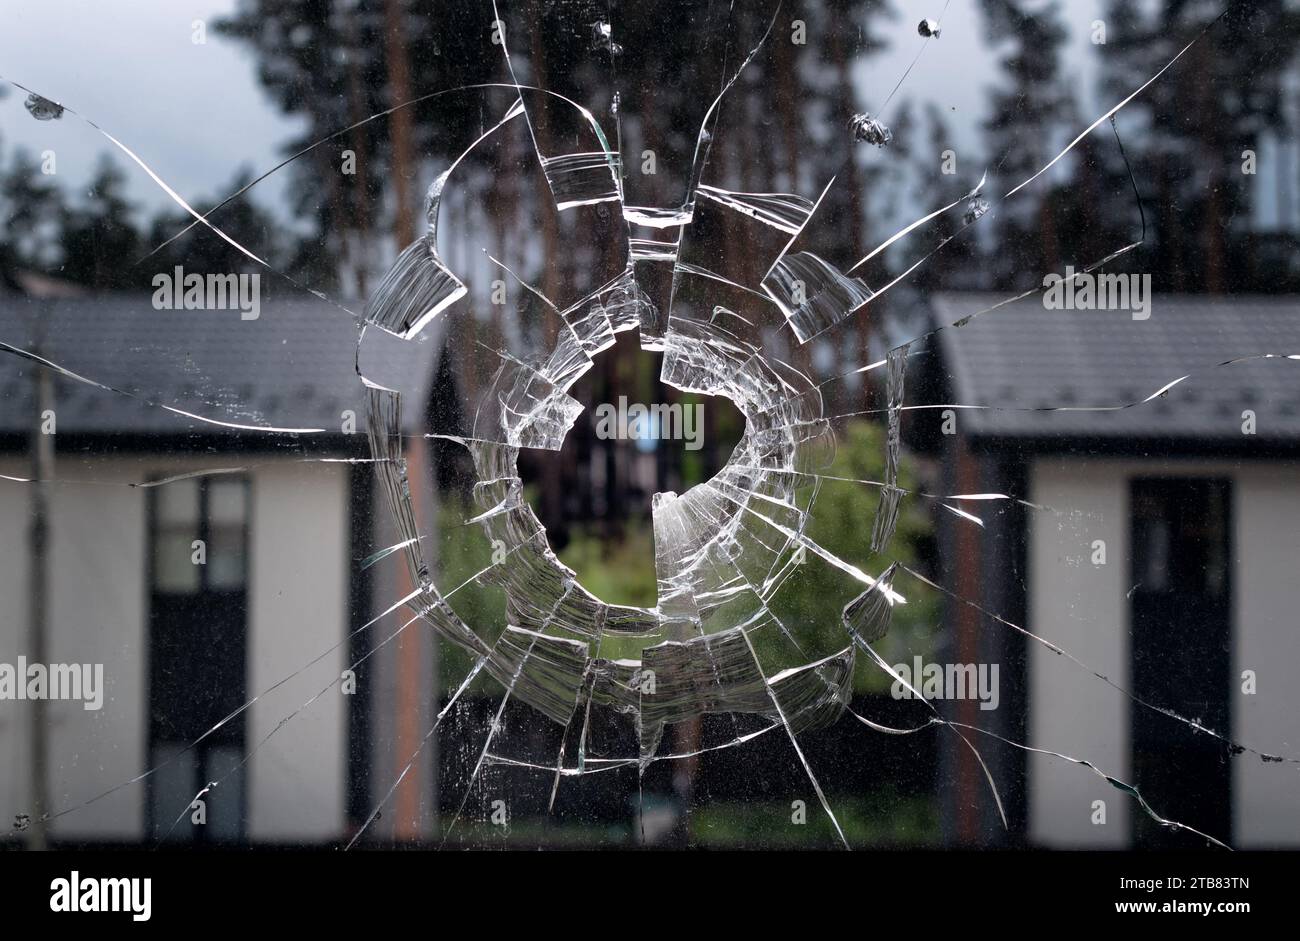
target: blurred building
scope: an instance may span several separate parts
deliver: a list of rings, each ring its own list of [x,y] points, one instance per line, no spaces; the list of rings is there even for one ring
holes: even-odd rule
[[[370,808],[369,773],[388,783],[410,756],[431,707],[429,639],[408,631],[359,666],[355,693],[342,690],[342,672],[394,630],[391,619],[373,631],[353,632],[411,588],[387,581],[395,566],[366,569],[360,561],[388,541],[388,508],[374,503],[362,385],[355,373],[358,328],[351,319],[312,299],[266,298],[257,320],[241,322],[238,311],[158,311],[145,295],[52,296],[38,292],[0,297],[5,340],[115,391],[84,383],[10,355],[0,384],[0,487],[0,662],[13,664],[29,651],[33,436],[53,431],[55,483],[46,485],[49,505],[47,662],[103,664],[103,707],[88,711],[79,700],[46,704],[49,805],[57,812],[95,801],[52,822],[50,836],[57,844],[161,839],[314,843],[344,838]],[[9,815],[30,810],[28,703],[0,701],[0,807]],[[427,399],[435,359],[427,345],[407,345],[389,364],[389,375]],[[199,422],[160,405],[244,425],[325,429],[309,435],[264,433]],[[205,796],[206,826],[192,827],[188,806],[195,795],[213,780],[221,783]],[[48,372],[53,416],[44,416],[36,390],[40,372]],[[393,736],[371,732],[371,717],[400,713]],[[431,753],[411,777],[414,787],[430,788]],[[413,428],[423,420],[423,407],[412,407],[404,418]],[[416,463],[425,451],[417,439],[408,452]]]
[[[983,528],[950,519],[943,527],[941,571],[955,594],[979,606],[949,600],[946,619],[954,661],[1001,662],[1002,705],[992,719],[963,702],[956,716],[1037,748],[1087,759],[1112,776],[1137,785],[1156,811],[1245,848],[1300,844],[1293,776],[1258,753],[1295,752],[1300,696],[1290,674],[1300,655],[1300,580],[1296,576],[1300,547],[1300,363],[1258,355],[1300,353],[1296,297],[1156,296],[1148,320],[1124,310],[1051,310],[1037,294],[940,332],[924,393],[909,394],[907,403],[933,405],[906,418],[916,438],[942,457],[943,494],[1006,493],[1034,504],[964,503],[984,519]],[[1056,757],[997,747],[980,739],[997,757],[993,773],[1024,784],[1012,790],[1013,829],[1033,845],[1119,848],[1137,844],[1196,845],[1160,829],[1131,798],[1087,769]],[[963,749],[947,754],[960,783],[947,797],[947,818],[956,840],[973,840],[997,829],[981,773]],[[948,325],[1003,300],[990,294],[945,294],[934,301],[935,325]],[[1231,745],[1132,700],[1107,680],[1145,702],[1221,732],[1251,750],[1234,756]],[[994,620],[991,611],[1076,656],[1086,668]]]

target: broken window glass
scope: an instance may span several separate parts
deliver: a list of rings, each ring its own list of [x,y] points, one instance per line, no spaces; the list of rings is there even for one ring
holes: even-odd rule
[[[184,23],[174,11],[130,12],[120,29],[165,28],[188,56],[118,75],[110,60],[38,62],[6,37],[0,120],[2,416],[0,586],[14,604],[0,642],[0,750],[13,774],[0,782],[14,842],[488,846],[1263,846],[1300,842],[1300,821],[1287,797],[1299,692],[1280,669],[1298,654],[1283,627],[1295,599],[1297,389],[1294,24],[1279,5],[936,3],[921,19],[871,3],[623,4],[349,2],[301,7],[243,0]],[[104,673],[99,692],[33,679],[60,664]],[[72,29],[55,10],[31,29]],[[140,93],[174,82],[185,100]]]

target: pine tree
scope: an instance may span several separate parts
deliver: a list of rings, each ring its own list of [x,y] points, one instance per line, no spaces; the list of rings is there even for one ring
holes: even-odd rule
[[[1062,50],[1069,36],[1058,1],[1032,11],[1023,0],[982,0],[987,36],[992,47],[1009,46],[999,62],[1005,82],[991,94],[991,117],[985,126],[986,146],[997,194],[1004,193],[1039,170],[1059,151],[1079,121],[1074,101],[1062,74]],[[992,243],[998,247],[990,260],[992,280],[1000,288],[1022,287],[1041,279],[1043,272],[1059,269],[1064,253],[1070,250],[1064,243],[1053,206],[1061,184],[1058,176],[1046,176],[997,207]]]

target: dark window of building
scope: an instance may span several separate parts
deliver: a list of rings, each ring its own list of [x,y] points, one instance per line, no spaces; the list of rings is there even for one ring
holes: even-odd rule
[[[1140,699],[1218,730],[1230,729],[1229,707],[1231,615],[1231,484],[1227,480],[1187,478],[1183,479],[1140,479],[1132,481],[1131,618],[1132,689]],[[1131,709],[1133,781],[1158,813],[1223,839],[1230,835],[1230,754],[1220,740],[1137,704]],[[1187,835],[1167,832],[1143,813],[1133,813],[1135,842],[1144,846],[1189,846]]]
[[[149,490],[150,620],[149,766],[159,768],[149,779],[148,808],[151,834],[157,839],[222,842],[242,838],[245,816],[242,760],[245,735],[244,715],[237,716],[196,744],[191,744],[244,704],[247,621],[249,483],[244,477],[224,476],[172,482]],[[204,824],[194,824],[191,803],[207,783],[222,780],[221,786],[203,797]]]

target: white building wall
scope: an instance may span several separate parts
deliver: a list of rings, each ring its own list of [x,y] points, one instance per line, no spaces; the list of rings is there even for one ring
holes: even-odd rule
[[[13,663],[22,651],[25,627],[29,614],[27,587],[29,573],[26,541],[27,505],[21,494],[23,485],[0,480],[0,661]],[[11,813],[17,813],[27,806],[26,772],[19,758],[28,748],[25,732],[26,711],[17,704],[0,701],[0,815],[1,825]],[[11,464],[0,465],[0,474],[15,474],[19,469]]]
[[[105,485],[57,485],[50,488],[50,598],[47,660],[57,663],[103,663],[105,693],[102,709],[89,712],[80,702],[54,701],[45,703],[49,755],[48,792],[53,811],[78,806],[145,770],[147,681],[144,492],[125,486],[141,469],[129,462],[116,461],[95,467],[94,478]],[[0,662],[11,663],[28,654],[30,485],[0,480]],[[92,840],[137,839],[144,829],[143,786],[133,784],[97,801],[93,805],[52,821],[50,837]],[[29,780],[29,703],[0,700],[0,808],[6,828],[15,813],[31,811]],[[19,477],[30,473],[25,463],[7,461],[0,473]],[[90,477],[80,465],[68,473]]]
[[[1255,467],[1241,473],[1234,506],[1237,567],[1233,574],[1235,631],[1234,660],[1233,734],[1237,741],[1266,752],[1300,756],[1300,477],[1292,466]],[[1245,754],[1235,759],[1233,776],[1235,845],[1246,847],[1299,846],[1300,840],[1300,779],[1295,765],[1266,764],[1256,756]],[[1247,669],[1256,673],[1257,694],[1241,695],[1242,673]]]
[[[1300,755],[1300,622],[1300,478],[1288,464],[1075,459],[1054,457],[1037,460],[1031,468],[1031,500],[1056,510],[1030,512],[1030,630],[1057,644],[1127,688],[1129,647],[1128,573],[1129,481],[1137,476],[1184,475],[1224,477],[1233,480],[1233,677],[1231,705],[1234,739],[1260,750]],[[1085,670],[1031,642],[1029,677],[1033,705],[1029,724],[1031,745],[1088,759],[1124,781],[1129,777],[1129,700]],[[1133,801],[1081,767],[1043,756],[1029,759],[1030,839],[1039,845],[1067,847],[1127,847]],[[1247,752],[1233,764],[1234,846],[1300,846],[1300,782],[1293,765],[1267,764]],[[1240,676],[1244,669],[1255,669],[1259,683],[1257,695],[1243,695]],[[1106,540],[1107,564],[1094,567],[1090,558],[1094,538]],[[1092,824],[1092,801],[1106,801],[1107,824]]]
[[[1128,545],[1128,497],[1117,471],[1074,460],[1036,461],[1030,476],[1030,501],[1053,509],[1029,512],[1029,630],[1061,647],[1123,686],[1128,682],[1127,610],[1125,601]],[[1123,697],[1084,669],[1037,643],[1029,642],[1030,713],[1028,727],[1031,746],[1089,760],[1110,775],[1126,778],[1129,768],[1127,705]],[[1128,842],[1130,805],[1127,798],[1087,769],[1060,759],[1032,754],[1027,759],[1030,802],[1030,840],[1036,844],[1063,847],[1114,848]],[[1106,565],[1092,564],[1093,541],[1105,541]],[[1104,801],[1105,824],[1093,824],[1096,801]]]
[[[339,680],[349,661],[348,575],[351,570],[348,539],[348,465],[308,465],[311,485],[305,486],[303,465],[284,464],[258,470],[252,486],[250,645],[247,671],[250,696],[296,673],[266,701],[254,707],[247,728],[247,747],[259,749],[249,763],[251,840],[301,841],[342,834],[346,807],[346,708]],[[307,664],[336,644],[338,648],[305,670]],[[279,722],[301,708],[288,725],[276,731]],[[274,732],[264,746],[257,744]]]
[[[54,811],[75,807],[147,771],[147,638],[146,491],[125,486],[129,482],[213,465],[220,462],[147,458],[97,458],[85,463],[59,455],[58,477],[95,480],[97,484],[57,484],[51,488],[51,598],[48,657],[52,662],[104,663],[104,708],[89,712],[76,702],[48,702],[50,758],[48,785]],[[259,460],[251,476],[248,696],[256,695],[338,643],[342,646],[248,710],[245,743],[252,750],[277,724],[337,677],[346,665],[348,622],[348,466]],[[343,833],[347,714],[336,683],[256,751],[248,766],[249,838],[256,840],[325,840]],[[27,652],[30,485],[0,480],[0,662],[13,663]],[[145,833],[145,784],[134,783],[53,821],[50,834],[62,840],[141,840]],[[27,703],[0,700],[0,813],[7,829],[13,814],[29,810]],[[25,477],[29,470],[22,459],[1,459],[0,474]]]

